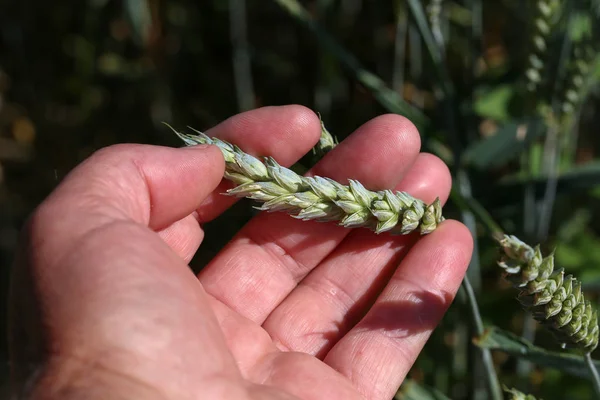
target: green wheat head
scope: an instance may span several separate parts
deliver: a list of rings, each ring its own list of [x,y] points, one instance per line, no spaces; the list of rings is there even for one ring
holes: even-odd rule
[[[503,389],[507,395],[508,395],[510,400],[536,400],[536,398],[532,395],[523,393],[514,388],[510,388],[510,389],[504,385]],[[543,399],[538,399],[541,400]]]
[[[211,138],[198,131],[193,134],[184,134],[171,128],[186,145],[207,144],[214,144],[222,151],[226,164],[225,178],[237,185],[227,191],[228,195],[252,199],[261,203],[259,210],[270,212],[278,211],[287,213],[298,219],[325,222],[334,221],[347,228],[367,228],[379,234],[385,232],[404,235],[416,231],[423,235],[433,232],[444,219],[440,200],[436,199],[433,203],[427,204],[405,192],[387,190],[379,191],[371,191],[355,180],[349,180],[349,185],[343,185],[329,178],[317,176],[307,177],[299,175],[277,163],[272,157],[267,157],[262,161],[232,144],[217,138]],[[322,125],[322,133],[319,145],[325,147],[319,152],[325,152],[334,147],[335,141]]]
[[[560,8],[561,3],[560,0],[537,0],[536,5],[531,48],[525,73],[527,89],[532,93],[537,91],[543,83],[543,71],[545,67],[548,50],[548,41],[555,23],[555,18]]]
[[[531,312],[534,318],[551,331],[564,348],[577,348],[587,352],[593,351],[598,345],[599,332],[597,311],[592,306],[589,300],[585,301],[580,282],[570,274],[565,276],[564,269],[554,270],[554,254],[543,257],[538,244],[534,249],[514,236],[506,235],[499,242],[504,253],[498,264],[505,272],[506,279],[511,282],[514,287],[520,290],[518,299],[525,309]]]

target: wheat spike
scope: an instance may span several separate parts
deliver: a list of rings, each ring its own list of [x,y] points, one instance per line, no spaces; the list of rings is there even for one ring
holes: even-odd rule
[[[532,395],[523,393],[514,388],[509,388],[505,386],[504,385],[503,389],[506,393],[506,394],[510,396],[510,400],[536,400],[536,398]],[[538,399],[541,400],[543,399]]]
[[[303,220],[334,221],[347,228],[368,228],[377,233],[408,234],[417,230],[424,235],[432,232],[444,219],[439,198],[429,205],[405,192],[394,192],[386,190],[376,192],[368,190],[357,180],[349,180],[349,185],[343,185],[329,178],[316,176],[304,177],[280,165],[271,157],[266,157],[263,162],[232,144],[217,138],[211,138],[201,132],[193,131],[197,134],[185,134],[171,128],[186,145],[207,144],[215,145],[221,150],[226,162],[226,169],[224,177],[237,185],[227,191],[228,195],[253,199],[261,203],[258,209],[269,212],[280,211],[290,214],[295,218]]]
[[[527,310],[531,311],[535,319],[551,331],[564,348],[578,348],[586,352],[592,352],[598,345],[599,332],[597,310],[594,310],[589,300],[585,301],[580,282],[570,274],[566,276],[563,269],[554,270],[554,253],[543,258],[539,245],[533,248],[512,235],[506,235],[499,241],[504,254],[498,263],[500,267],[504,269],[506,278],[520,291],[518,299]]]
[[[556,16],[560,9],[560,0],[537,0],[535,3],[534,30],[532,40],[532,48],[528,58],[527,68],[525,73],[527,85],[527,89],[531,92],[537,91],[542,83],[547,54],[548,54],[548,40],[554,27]]]

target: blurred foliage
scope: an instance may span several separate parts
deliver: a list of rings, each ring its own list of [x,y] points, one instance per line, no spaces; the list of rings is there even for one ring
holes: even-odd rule
[[[540,49],[537,1],[507,0],[383,1],[345,0],[275,1],[215,0],[59,0],[52,2],[21,0],[0,2],[0,262],[4,295],[18,230],[32,210],[72,168],[97,149],[115,143],[132,142],[180,146],[160,121],[205,130],[241,110],[268,105],[300,103],[320,112],[328,128],[340,141],[367,120],[388,111],[408,115],[421,129],[424,149],[440,156],[450,166],[455,180],[452,199],[444,214],[464,221],[475,235],[477,246],[469,273],[485,325],[497,325],[546,349],[558,350],[550,335],[530,324],[496,266],[497,251],[490,237],[486,214],[508,232],[547,250],[556,248],[556,261],[582,280],[588,297],[597,302],[600,289],[600,137],[597,133],[600,99],[598,88],[598,15],[600,4],[597,0],[561,0],[550,21]],[[414,366],[397,398],[487,399],[479,352],[471,341],[476,332],[465,295],[462,291]],[[551,363],[524,364],[513,354],[495,350],[492,360],[502,382],[545,399],[586,399],[592,396],[589,382],[564,373]],[[207,227],[206,240],[191,266],[199,270],[253,214],[248,202],[242,201]],[[527,90],[532,53],[542,56],[541,79],[533,92]],[[311,154],[301,160],[298,169],[310,166]],[[6,382],[8,364],[3,362],[3,377]],[[7,359],[5,346],[0,357]]]

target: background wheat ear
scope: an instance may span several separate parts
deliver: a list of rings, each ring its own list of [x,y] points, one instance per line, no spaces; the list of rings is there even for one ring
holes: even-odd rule
[[[531,37],[531,51],[528,57],[528,62],[525,74],[527,90],[533,94],[543,84],[544,70],[547,66],[548,46],[548,41],[552,32],[553,26],[556,22],[556,15],[560,12],[561,4],[561,0],[537,0],[535,3],[535,10],[533,28],[534,28]]]
[[[509,388],[503,385],[503,389],[508,396],[508,400],[544,400],[542,399],[537,399],[532,395],[523,393],[514,388]]]
[[[511,235],[506,235],[499,241],[503,254],[498,264],[505,272],[506,279],[510,281],[514,287],[520,290],[518,299],[525,309],[531,312],[534,318],[551,331],[564,348],[576,348],[588,353],[594,350],[598,344],[599,332],[597,311],[592,306],[590,302],[585,300],[580,283],[574,276],[565,274],[563,269],[554,270],[554,252],[545,257],[541,253],[539,245],[533,248],[516,237]]]

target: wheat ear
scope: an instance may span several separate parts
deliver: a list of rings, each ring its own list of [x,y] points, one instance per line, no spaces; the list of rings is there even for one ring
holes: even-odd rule
[[[532,395],[523,393],[514,388],[509,388],[505,386],[504,386],[503,390],[510,396],[510,400],[536,400],[536,398]],[[543,399],[538,399],[541,400]]]
[[[542,84],[545,65],[548,54],[548,42],[555,24],[555,19],[560,7],[560,0],[536,0],[535,5],[536,9],[534,19],[534,30],[532,38],[532,48],[528,58],[528,62],[525,74],[527,85],[527,89],[532,93],[538,90]]]
[[[369,228],[377,233],[408,234],[417,230],[422,234],[432,233],[443,220],[441,202],[437,199],[429,205],[405,192],[394,192],[386,190],[376,192],[368,190],[357,180],[349,180],[349,185],[343,185],[329,178],[317,176],[304,177],[280,165],[271,157],[266,157],[263,162],[232,144],[217,138],[211,138],[201,132],[193,131],[197,134],[184,134],[170,127],[187,146],[199,144],[214,144],[221,150],[226,162],[226,169],[224,177],[237,185],[226,192],[229,196],[246,197],[262,203],[257,209],[269,212],[280,211],[290,214],[295,218],[303,220],[334,221],[347,228]]]
[[[598,344],[599,332],[597,310],[594,310],[589,300],[585,300],[582,292],[581,283],[571,275],[566,276],[563,269],[554,270],[554,254],[543,257],[538,244],[534,249],[514,236],[506,235],[499,241],[504,254],[498,263],[505,271],[505,276],[516,288],[520,289],[518,299],[525,308],[532,312],[534,318],[551,331],[564,348],[578,348],[588,353],[594,350]]]

